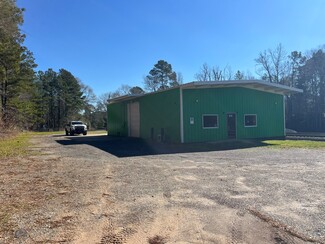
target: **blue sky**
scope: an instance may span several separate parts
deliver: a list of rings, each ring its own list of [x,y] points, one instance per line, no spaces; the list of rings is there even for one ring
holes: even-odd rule
[[[288,53],[295,50],[304,52],[325,44],[325,0],[262,0],[166,0],[162,1],[145,0],[17,0],[18,7],[25,7],[25,22],[21,29],[27,36],[25,44],[34,54],[39,71],[51,68],[57,71],[61,68],[67,69],[92,88],[97,95],[116,90],[122,84],[133,86],[143,86],[143,79],[158,60],[162,59],[172,64],[174,71],[183,73],[184,83],[193,81],[203,63],[223,68],[227,65],[231,66],[233,72],[238,70],[249,71],[255,75],[255,59],[261,51],[270,48],[275,48],[280,42]]]

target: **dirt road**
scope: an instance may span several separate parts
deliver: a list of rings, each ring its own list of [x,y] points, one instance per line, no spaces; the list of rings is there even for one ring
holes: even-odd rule
[[[105,136],[68,137],[62,136],[33,137],[33,156],[11,160],[1,161],[0,183],[0,243],[206,243],[325,243],[325,151],[300,149],[295,150],[273,149],[266,147],[256,147],[233,150],[213,150],[214,144],[197,147],[175,147],[148,145],[136,140],[109,138]]]

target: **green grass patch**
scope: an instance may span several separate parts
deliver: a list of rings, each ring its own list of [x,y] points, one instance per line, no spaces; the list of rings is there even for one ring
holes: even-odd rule
[[[30,144],[29,139],[31,135],[30,133],[23,133],[3,139],[0,143],[0,158],[2,158],[20,156],[26,155],[28,153],[27,149]]]
[[[285,148],[314,148],[316,149],[321,148],[325,148],[325,141],[317,141],[299,140],[267,140],[262,142],[272,147]]]
[[[44,132],[29,132],[33,135],[64,135],[65,133],[65,131],[48,131]]]

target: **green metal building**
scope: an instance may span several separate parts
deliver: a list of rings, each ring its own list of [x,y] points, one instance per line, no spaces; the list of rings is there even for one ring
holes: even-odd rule
[[[244,81],[208,82],[194,82],[181,85],[181,86],[162,91],[139,95],[127,95],[110,100],[108,106],[108,135],[138,137],[155,141],[179,143],[201,142],[234,139],[268,138],[285,136],[285,95],[292,93],[302,92],[302,90],[290,87],[257,80]]]

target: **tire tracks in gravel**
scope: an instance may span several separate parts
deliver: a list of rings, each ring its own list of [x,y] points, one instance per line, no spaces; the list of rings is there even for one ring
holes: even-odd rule
[[[60,161],[55,161],[55,167],[53,170],[57,171],[57,181],[65,185],[65,190],[59,193],[59,198],[55,198],[48,202],[46,209],[51,209],[55,216],[63,216],[67,214],[71,217],[73,228],[63,230],[64,233],[59,233],[64,236],[66,231],[70,237],[69,242],[78,244],[85,243],[100,243],[105,228],[110,225],[110,217],[112,206],[114,202],[113,196],[110,192],[110,187],[112,184],[111,167],[109,161],[115,158],[100,150],[88,145],[73,145],[63,146],[57,143],[57,140],[64,141],[68,141],[67,137],[40,136],[42,137],[33,137],[32,141],[33,145],[37,145],[36,150],[42,153],[40,155],[36,155],[35,159],[44,159],[60,157]],[[46,240],[50,242],[52,237],[48,236]]]
[[[66,210],[72,213],[75,226],[73,233],[73,243],[99,243],[103,244],[146,243],[148,239],[156,235],[167,237],[169,241],[184,243],[254,243],[254,242],[283,244],[309,242],[317,242],[273,221],[258,211],[233,204],[240,201],[221,195],[195,193],[190,190],[198,178],[195,174],[187,175],[192,168],[180,172],[179,168],[173,167],[174,161],[173,157],[169,166],[167,158],[162,160],[159,156],[150,157],[118,158],[113,155],[100,150],[89,145],[70,145],[63,147],[55,143],[52,137],[35,140],[37,145],[43,145],[49,156],[59,156],[61,160],[56,167],[61,168],[62,178],[72,194],[61,200],[72,204]],[[64,215],[58,207],[57,215]],[[48,204],[63,204],[55,201]],[[60,140],[69,140],[61,136]],[[262,233],[253,233],[258,230]],[[268,237],[267,241],[262,238]]]
[[[313,243],[322,243],[321,240],[318,240],[314,238],[307,236],[301,233],[300,233],[293,228],[282,223],[273,219],[269,216],[268,215],[261,212],[253,209],[249,209],[249,212],[253,215],[275,228],[283,231],[286,233],[287,233],[293,237],[295,237],[303,241]],[[279,236],[275,239],[280,240]],[[289,242],[284,242],[287,243]]]

